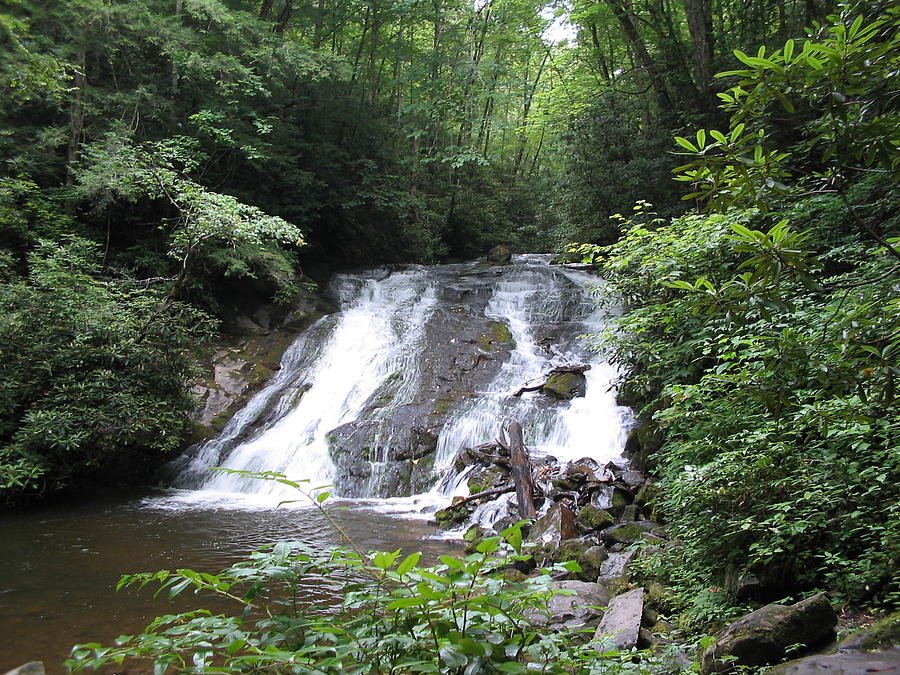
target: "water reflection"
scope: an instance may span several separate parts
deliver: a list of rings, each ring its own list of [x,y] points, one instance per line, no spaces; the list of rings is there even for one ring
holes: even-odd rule
[[[95,641],[110,643],[118,634],[136,632],[155,615],[214,604],[219,612],[230,608],[221,601],[185,595],[174,606],[161,598],[154,600],[150,591],[113,591],[118,578],[125,573],[184,567],[216,572],[269,542],[294,539],[327,547],[339,543],[339,537],[321,513],[312,508],[253,509],[217,508],[214,502],[175,509],[168,494],[153,494],[142,499],[109,501],[0,516],[0,673],[33,659],[43,659],[49,673],[63,673],[60,664],[73,643]],[[427,521],[392,517],[351,501],[333,505],[333,515],[361,549],[420,551],[432,562],[440,554],[458,552],[459,544],[431,537],[438,533]],[[315,589],[320,598],[340,594],[340,589],[324,585]]]

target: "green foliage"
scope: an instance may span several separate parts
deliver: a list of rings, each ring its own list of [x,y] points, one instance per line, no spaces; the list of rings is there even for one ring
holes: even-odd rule
[[[627,311],[602,342],[614,360],[629,370],[629,387],[641,397],[645,413],[667,436],[655,460],[661,476],[659,507],[685,545],[680,554],[687,579],[718,586],[737,573],[755,572],[770,588],[827,587],[849,600],[894,604],[898,599],[895,576],[899,556],[893,541],[900,531],[896,477],[900,474],[900,428],[892,411],[897,403],[897,368],[891,357],[900,350],[900,306],[891,294],[894,270],[884,257],[859,257],[839,275],[825,276],[814,252],[824,241],[835,242],[835,233],[822,226],[799,233],[784,219],[767,228],[757,229],[765,219],[756,211],[681,217],[670,224],[633,225],[619,243],[601,250],[612,293],[626,299]],[[842,253],[865,250],[861,241],[843,235]],[[798,207],[795,216],[809,217]]]
[[[197,668],[229,673],[276,667],[280,673],[364,673],[422,672],[441,673],[650,673],[654,658],[642,664],[632,663],[637,653],[611,651],[597,655],[596,647],[581,647],[571,642],[573,636],[532,626],[529,615],[543,611],[553,592],[549,587],[551,568],[517,583],[504,580],[503,570],[529,556],[521,554],[521,522],[498,536],[481,541],[476,552],[462,558],[444,555],[436,566],[419,566],[420,553],[401,556],[400,551],[362,554],[341,548],[318,550],[300,542],[282,542],[252,554],[248,559],[216,575],[183,569],[123,576],[117,587],[158,585],[157,594],[166,593],[171,598],[187,590],[230,598],[244,611],[237,615],[215,614],[202,610],[158,617],[140,635],[120,637],[113,648],[92,644],[75,646],[67,666],[76,672],[139,659],[152,659],[156,672],[194,672]],[[342,602],[336,607],[316,608],[305,595],[310,585],[324,582],[341,588]]]
[[[98,245],[72,236],[59,243],[43,242],[28,256],[28,275],[20,275],[9,266],[1,271],[6,276],[0,288],[0,343],[3,347],[0,371],[4,384],[0,402],[0,502],[5,503],[62,488],[90,473],[100,476],[114,465],[124,474],[139,472],[154,455],[179,449],[193,403],[183,384],[192,367],[184,351],[207,331],[207,321],[199,312],[179,303],[160,313],[163,297],[138,285],[99,279],[101,255]]]
[[[788,40],[782,48],[769,52],[762,46],[754,56],[736,49],[735,56],[746,67],[718,74],[738,81],[726,92],[718,94],[722,109],[731,115],[728,132],[699,130],[694,139],[675,138],[692,161],[676,169],[678,180],[691,183],[695,190],[685,198],[700,198],[716,209],[726,205],[755,203],[764,206],[780,195],[791,193],[788,178],[806,177],[799,191],[816,189],[842,190],[847,181],[866,171],[887,172],[895,181],[900,175],[900,117],[897,112],[900,13],[894,8],[870,22],[845,7],[845,12],[814,28],[808,40]],[[780,149],[786,137],[790,137],[795,155]]]
[[[614,214],[627,212],[638,199],[652,202],[661,217],[670,217],[681,212],[679,188],[670,179],[675,162],[667,151],[671,142],[669,133],[662,127],[643,128],[638,112],[614,95],[603,97],[580,113],[573,121],[571,130],[563,137],[566,172],[560,183],[560,193],[556,198],[567,224],[557,245],[571,240],[610,243],[621,235]]]

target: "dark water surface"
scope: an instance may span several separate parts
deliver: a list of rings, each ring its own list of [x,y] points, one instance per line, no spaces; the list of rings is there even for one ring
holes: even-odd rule
[[[254,509],[216,508],[214,504],[173,505],[152,495],[149,499],[118,499],[0,516],[0,673],[31,660],[43,660],[49,674],[65,672],[61,665],[73,644],[94,641],[109,645],[118,634],[138,632],[155,615],[203,607],[224,611],[231,607],[186,593],[175,606],[161,597],[154,600],[150,589],[114,591],[118,578],[125,573],[184,567],[215,573],[269,542],[292,539],[327,546],[339,543],[339,536],[318,511],[308,508]],[[332,513],[361,549],[422,551],[431,562],[440,554],[460,552],[458,543],[430,538],[438,529],[424,521],[393,517],[347,501],[347,509],[333,508]],[[319,601],[338,595],[341,589],[317,588]]]

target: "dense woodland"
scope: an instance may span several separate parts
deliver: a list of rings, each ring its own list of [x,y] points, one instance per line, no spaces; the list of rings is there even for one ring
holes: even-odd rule
[[[893,3],[816,0],[577,0],[546,5],[532,0],[71,0],[10,0],[0,14],[0,126],[0,379],[0,502],[8,504],[129,465],[155,462],[182,447],[192,401],[183,384],[195,366],[189,346],[214,332],[236,287],[262,301],[290,302],[300,285],[324,280],[330,271],[360,264],[467,260],[500,243],[518,251],[565,251],[595,263],[626,310],[615,329],[595,340],[627,373],[623,391],[642,419],[642,450],[658,475],[656,507],[685,544],[662,562],[675,588],[711,588],[675,602],[697,626],[727,610],[738,578],[752,572],[774,593],[828,587],[845,601],[868,606],[896,606],[900,530],[898,385],[900,348],[898,177],[900,173],[900,11]],[[560,40],[555,17],[565,17],[572,31]]]

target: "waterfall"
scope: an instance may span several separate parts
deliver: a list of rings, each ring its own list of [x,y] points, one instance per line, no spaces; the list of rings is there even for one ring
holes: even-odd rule
[[[230,421],[219,437],[197,447],[181,461],[177,484],[198,498],[238,494],[274,501],[297,498],[289,486],[212,469],[217,466],[240,471],[274,471],[314,488],[330,484],[341,497],[379,498],[384,509],[404,511],[442,502],[465,488],[452,466],[460,450],[495,439],[503,420],[518,419],[523,423],[526,443],[534,456],[567,460],[589,456],[604,462],[621,455],[629,412],[616,404],[612,383],[617,373],[589,351],[581,335],[601,331],[605,320],[590,292],[600,280],[588,274],[549,266],[547,256],[516,256],[513,266],[491,267],[475,264],[409,267],[399,271],[338,276],[334,283],[340,311],[308,328],[286,351],[279,374]],[[556,403],[541,394],[510,395],[521,386],[542,381],[550,368],[588,362],[585,396]]]

